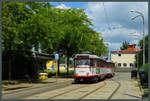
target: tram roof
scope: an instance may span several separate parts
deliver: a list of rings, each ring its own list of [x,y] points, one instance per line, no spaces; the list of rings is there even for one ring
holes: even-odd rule
[[[77,58],[77,56],[86,56],[90,58],[100,59],[105,60],[103,59],[98,56],[91,54],[77,54],[76,53],[75,58]]]
[[[114,64],[113,61],[108,61],[98,56],[91,54],[77,54],[76,53],[75,58],[77,58],[77,56],[86,56],[90,58],[100,59],[108,63],[110,63]]]

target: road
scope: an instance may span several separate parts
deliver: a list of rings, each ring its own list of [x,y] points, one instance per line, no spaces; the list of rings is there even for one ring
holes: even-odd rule
[[[2,98],[7,99],[13,98],[14,99],[141,99],[141,93],[140,89],[136,80],[130,79],[130,73],[117,73],[115,77],[107,79],[104,80],[97,83],[85,84],[86,83],[80,84],[72,84],[73,80],[74,79],[68,79],[60,82],[56,84],[51,85],[49,84],[33,89],[24,90],[20,92],[14,93],[8,93],[3,95]],[[29,94],[24,94],[27,93]]]

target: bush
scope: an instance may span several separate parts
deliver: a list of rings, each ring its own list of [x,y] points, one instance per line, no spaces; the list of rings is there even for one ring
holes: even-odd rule
[[[6,84],[4,85],[9,84],[18,84],[20,82],[16,81],[2,81],[2,84]]]
[[[61,77],[73,77],[74,71],[72,70],[70,70],[68,74],[68,76],[67,75],[67,71],[60,71],[60,74],[57,76]],[[45,73],[48,73],[48,77],[51,77],[56,75],[56,71],[54,70],[44,70]]]
[[[45,73],[48,73],[48,77],[50,77],[56,75],[56,71],[54,70],[44,70]]]
[[[144,65],[139,68],[143,68],[144,69],[144,73],[147,78],[148,76],[148,63]]]
[[[145,83],[148,83],[148,63],[144,65],[139,68],[144,69],[144,77],[140,79]]]

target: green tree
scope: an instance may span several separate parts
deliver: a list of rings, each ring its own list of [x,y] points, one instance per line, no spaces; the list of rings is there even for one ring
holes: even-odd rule
[[[17,54],[21,54],[21,56],[27,56],[25,57],[31,56],[31,51],[33,47],[34,47],[37,52],[39,48],[41,49],[43,53],[53,54],[54,52],[58,52],[61,56],[65,55],[67,58],[67,64],[69,64],[69,57],[73,57],[73,54],[79,53],[83,51],[89,51],[96,55],[101,56],[107,54],[107,48],[104,44],[101,34],[93,30],[93,29],[89,27],[92,26],[91,19],[89,19],[87,15],[84,11],[84,9],[77,9],[73,8],[69,9],[65,9],[51,8],[52,7],[49,3],[33,2],[3,2],[2,8],[3,12],[2,17],[2,42],[3,46],[2,47],[3,55],[6,59],[4,60],[8,61],[9,73],[9,77],[11,77],[11,70],[12,60],[16,57],[12,55],[12,53]]]
[[[122,47],[121,45],[120,50],[126,50],[128,45],[129,45],[129,42],[125,41],[122,43]]]
[[[28,3],[24,2],[3,2],[2,7],[3,14],[2,15],[2,43],[3,59],[6,61],[8,61],[8,70],[9,79],[11,79],[12,63],[13,65],[12,60],[13,62],[15,58],[15,54],[18,54],[18,50],[22,55],[26,56],[30,56],[32,47],[38,48],[39,44],[43,41],[47,34],[48,33],[50,33],[49,29],[51,28],[47,27],[52,23],[47,23],[46,24],[47,20],[44,14],[45,12],[42,13],[42,11],[46,9],[48,7],[50,7],[50,5],[43,3],[38,3],[32,2]],[[50,42],[49,44],[51,44]],[[43,14],[40,14],[41,13]]]
[[[2,5],[2,12],[3,10],[2,19],[3,19],[2,22],[2,47],[3,55],[5,55],[5,58],[8,62],[8,71],[9,79],[11,79],[11,75],[12,67],[11,69],[12,62],[14,58],[13,55],[13,51],[15,51],[17,47],[15,47],[23,41],[18,38],[19,34],[20,36],[19,30],[18,28],[20,23],[25,19],[28,19],[31,13],[30,12],[28,8],[27,9],[23,3],[15,2],[3,2]]]
[[[139,44],[140,49],[142,50],[139,54],[139,59],[138,60],[140,61],[138,61],[140,68],[143,64],[143,40],[144,39],[140,40],[138,46]],[[148,63],[148,35],[147,35],[143,38],[145,38],[145,63]]]

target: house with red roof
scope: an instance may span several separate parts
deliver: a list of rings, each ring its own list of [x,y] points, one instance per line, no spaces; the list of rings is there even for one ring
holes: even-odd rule
[[[126,50],[114,51],[111,52],[111,62],[112,60],[115,64],[116,62],[116,67],[119,68],[130,68],[130,70],[133,68],[137,68],[137,63],[136,54],[142,50],[138,48],[136,48],[136,44],[131,44],[133,45],[128,45]]]

